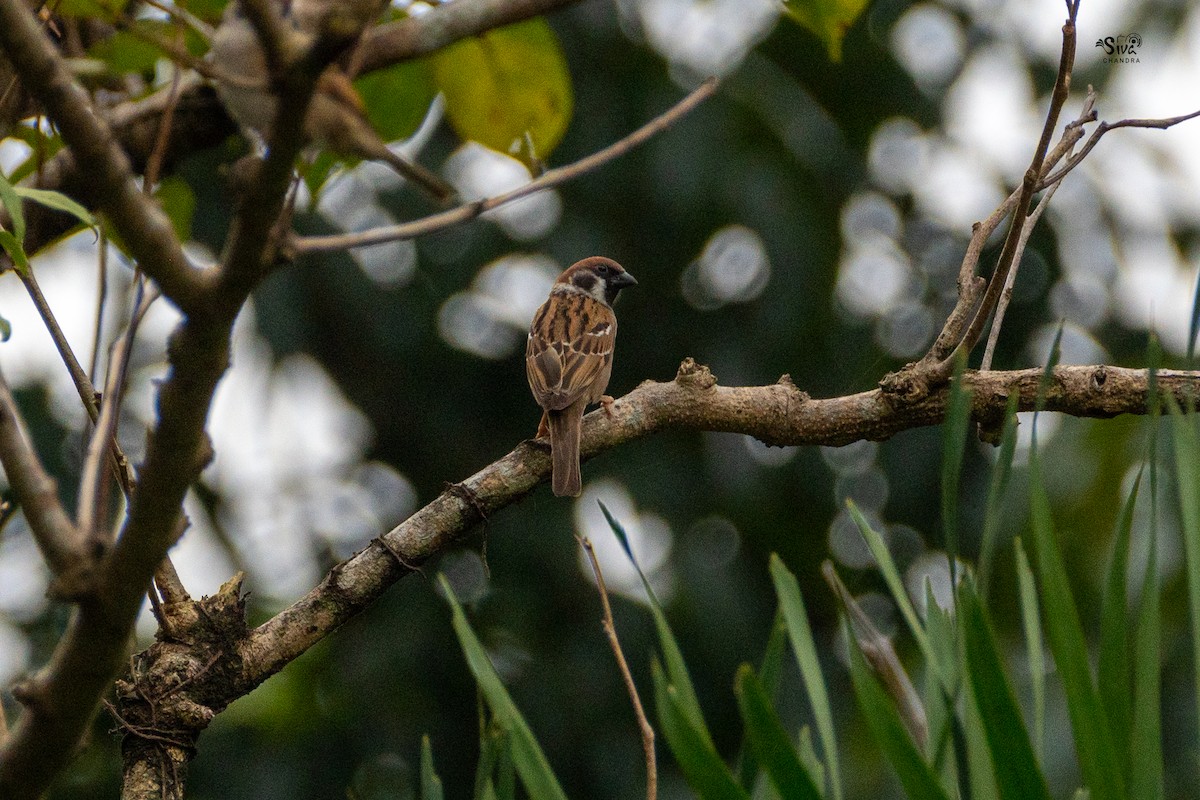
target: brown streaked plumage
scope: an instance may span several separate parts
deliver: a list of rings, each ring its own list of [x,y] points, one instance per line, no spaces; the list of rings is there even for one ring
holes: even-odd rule
[[[638,283],[620,265],[608,258],[593,256],[577,262],[559,276],[547,300],[535,314],[529,333],[526,356],[527,378],[534,397],[544,412],[537,436],[549,435],[552,452],[552,489],[557,496],[578,496],[580,492],[579,447],[582,416],[587,405],[606,400],[604,393],[611,374],[617,324],[612,305],[621,289]]]

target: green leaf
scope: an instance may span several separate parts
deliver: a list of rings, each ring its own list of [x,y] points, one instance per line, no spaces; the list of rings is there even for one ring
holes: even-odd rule
[[[153,70],[159,60],[165,57],[158,46],[128,31],[120,30],[95,42],[87,51],[90,56],[103,62],[111,73],[121,74],[132,73],[146,73]],[[152,20],[143,20],[134,23],[154,36],[163,37],[170,35],[173,26],[165,22]]]
[[[442,781],[436,773],[433,761],[431,744],[429,736],[425,735],[422,739],[421,762],[421,800],[443,800],[444,796]]]
[[[901,721],[892,701],[870,672],[856,639],[849,629],[848,623],[843,619],[843,629],[849,645],[851,679],[857,700],[873,738],[894,768],[909,800],[949,800],[933,770],[926,762]]]
[[[738,671],[735,684],[737,700],[751,746],[781,797],[791,800],[821,800],[821,795],[813,779],[803,765],[782,723],[771,705],[767,692],[749,665],[743,665]]]
[[[609,525],[637,572],[647,594],[670,682],[678,698],[678,702],[698,732],[715,751],[710,734],[704,721],[698,698],[686,667],[681,650],[670,628],[660,602],[634,556],[624,529],[602,502],[597,501]]]
[[[191,235],[192,222],[196,204],[194,192],[189,184],[179,176],[169,176],[160,181],[154,192],[154,196],[171,222],[177,238],[181,241],[187,241]]]
[[[96,221],[92,214],[84,207],[69,197],[57,191],[46,190],[23,187],[15,187],[15,191],[20,197],[61,212],[69,214],[88,227],[96,227]]]
[[[672,685],[658,660],[654,659],[651,664],[659,722],[663,733],[687,782],[702,800],[748,800],[748,794],[738,786],[727,766],[717,753],[706,730],[695,724],[677,687]]]
[[[1065,567],[1055,539],[1050,502],[1041,474],[1040,460],[1037,453],[1035,420],[1033,445],[1030,452],[1030,472],[1032,527],[1037,573],[1041,583],[1047,636],[1063,685],[1081,772],[1094,800],[1121,800],[1125,797],[1124,782],[1105,709],[1091,677],[1087,648],[1077,607],[1070,588]]]
[[[447,117],[462,139],[476,141],[490,148],[516,157],[530,165],[546,160],[562,138],[571,119],[573,102],[571,82],[565,57],[553,31],[544,19],[536,18],[463,40],[434,54],[431,58],[435,81],[445,98]]]
[[[9,256],[12,260],[18,272],[27,273],[30,268],[29,262],[22,245],[12,233],[4,230],[0,230],[0,246]]]
[[[373,71],[356,79],[354,84],[365,105],[368,118],[385,143],[407,138],[418,130],[438,92],[431,66],[427,61],[414,60],[400,63],[385,69]]]
[[[1045,714],[1045,663],[1042,634],[1039,618],[1037,593],[1032,570],[1022,540],[1018,537],[1014,542],[1018,583],[1018,593],[1023,627],[1028,654],[1034,717],[1034,744],[1036,753],[1041,757],[1044,744]]]
[[[993,471],[987,499],[979,562],[979,576],[980,596],[986,600],[988,593],[999,533],[1002,501],[1009,481],[1017,437],[1019,393],[1014,389],[1009,395],[1001,437],[1000,450]]]
[[[1101,614],[1101,639],[1098,672],[1098,684],[1104,705],[1108,712],[1116,747],[1120,754],[1127,752],[1132,713],[1130,689],[1131,665],[1129,644],[1127,576],[1133,514],[1142,474],[1140,469],[1120,515],[1110,561]]]
[[[1004,800],[1050,800],[1050,795],[1033,750],[1012,689],[1004,673],[1000,655],[984,611],[973,589],[965,584],[960,591],[959,608],[963,634],[967,673],[988,746],[1000,796]]]
[[[966,359],[958,358],[951,384],[948,408],[943,427],[943,453],[941,495],[941,505],[945,546],[947,554],[952,587],[957,585],[958,535],[958,496],[961,472],[967,436],[970,424],[971,396],[963,381]]]
[[[843,40],[847,31],[854,23],[868,4],[868,0],[784,0],[784,9],[788,16],[815,34],[825,46],[831,60],[837,62],[841,60]]]
[[[828,767],[830,784],[834,800],[844,797],[831,707],[826,684],[821,668],[817,649],[808,620],[806,610],[797,580],[776,553],[771,555],[769,569],[792,646],[811,705],[823,753]]]
[[[509,695],[483,647],[470,627],[463,610],[445,576],[439,573],[438,579],[452,611],[452,624],[472,673],[497,722],[508,735],[517,772],[530,795],[541,800],[566,800],[566,796],[553,773],[545,756],[524,719]]]

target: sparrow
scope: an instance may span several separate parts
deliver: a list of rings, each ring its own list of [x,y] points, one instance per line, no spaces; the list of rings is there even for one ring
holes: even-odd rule
[[[440,202],[448,202],[453,196],[453,188],[431,171],[392,152],[371,125],[366,115],[364,103],[353,86],[349,76],[335,63],[321,74],[304,120],[305,136],[341,155],[386,162],[402,177],[417,184]],[[216,90],[225,108],[242,128],[261,138],[269,131],[277,115],[277,101],[272,91],[264,52],[256,31],[242,10],[240,0],[230,0],[211,40],[210,59],[217,71]],[[311,45],[321,24],[321,16],[307,4],[284,3],[281,8],[285,32],[299,49]]]
[[[605,257],[593,256],[579,261],[564,271],[557,279],[547,299],[534,316],[528,336],[526,355],[526,374],[533,396],[544,411],[537,437],[549,435],[552,458],[552,489],[556,496],[579,496],[581,489],[579,454],[582,416],[587,405],[599,402],[607,409],[614,400],[604,394],[611,375],[617,323],[612,306],[622,288],[636,285],[637,281],[616,262]]]

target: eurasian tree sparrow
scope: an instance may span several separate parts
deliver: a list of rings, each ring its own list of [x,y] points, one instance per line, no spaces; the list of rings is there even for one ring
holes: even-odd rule
[[[600,401],[608,406],[613,400],[604,394],[611,374],[617,322],[612,305],[621,289],[638,282],[617,263],[605,257],[593,256],[577,262],[559,276],[547,300],[535,313],[528,337],[526,360],[527,378],[534,397],[544,411],[537,437],[549,434],[552,452],[552,486],[554,494],[560,496],[579,496],[581,489],[579,457],[581,422],[586,406]]]

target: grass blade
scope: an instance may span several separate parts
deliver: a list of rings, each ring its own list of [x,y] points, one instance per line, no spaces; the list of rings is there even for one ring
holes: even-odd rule
[[[851,679],[858,703],[874,739],[895,770],[909,800],[949,800],[941,787],[937,776],[925,760],[903,724],[890,698],[872,675],[847,621],[843,618],[843,630],[849,645]]]
[[[847,500],[847,505],[850,514],[867,544],[901,613],[912,633],[927,663],[939,671],[943,686],[948,692],[953,693],[952,683],[949,676],[941,673],[940,665],[905,587],[899,572],[883,539],[870,525],[852,500]]]
[[[1033,745],[1040,762],[1044,757],[1045,703],[1045,677],[1046,673],[1042,631],[1039,619],[1039,606],[1033,574],[1022,540],[1018,537],[1014,542],[1021,614],[1029,661],[1034,719]]]
[[[773,621],[770,634],[759,672],[759,680],[768,697],[773,696],[778,687],[788,641],[787,628],[781,611],[777,611]],[[739,755],[735,762],[737,766],[736,770],[739,784],[748,790],[752,788],[759,771],[759,764],[747,739],[744,735],[739,750]]]
[[[949,401],[943,429],[943,448],[941,498],[941,505],[945,547],[949,560],[949,567],[952,586],[957,585],[957,557],[959,552],[958,535],[958,496],[965,445],[970,423],[971,397],[962,380],[966,362],[965,357],[958,360],[951,384]]]
[[[1157,559],[1157,530],[1151,529],[1148,558],[1141,596],[1141,604],[1134,646],[1134,682],[1132,727],[1129,739],[1129,796],[1141,800],[1161,800],[1164,794],[1163,777],[1163,748],[1161,722],[1160,650],[1161,646],[1161,592]]]
[[[531,796],[540,800],[566,800],[566,796],[553,773],[545,756],[524,719],[509,695],[484,649],[468,623],[466,616],[447,579],[439,573],[438,579],[452,612],[452,625],[471,671],[497,723],[503,728],[509,740],[514,764],[522,782]]]
[[[1200,688],[1200,441],[1197,437],[1195,422],[1196,414],[1183,414],[1175,403],[1171,403],[1172,429],[1181,524],[1184,547],[1193,652],[1194,688]],[[1200,709],[1200,694],[1197,694],[1197,702]]]
[[[757,758],[762,764],[781,797],[791,800],[822,800],[816,784],[800,760],[798,753],[772,706],[767,691],[749,665],[743,665],[737,672],[735,688],[739,709],[745,723],[748,739]]]
[[[1010,476],[1017,438],[1017,414],[1019,394],[1015,389],[1009,396],[1001,438],[1000,451],[994,466],[987,499],[983,531],[981,539],[979,563],[979,590],[981,598],[987,598],[997,545],[1001,515],[1000,510]]]
[[[421,800],[443,800],[444,796],[442,781],[436,773],[433,761],[431,744],[429,736],[425,735],[422,739],[421,758]]]
[[[1082,626],[1055,537],[1049,498],[1042,477],[1036,445],[1036,423],[1035,419],[1034,442],[1030,455],[1030,471],[1032,526],[1037,572],[1041,584],[1045,613],[1046,634],[1064,687],[1081,772],[1094,800],[1122,800],[1126,797],[1124,782],[1106,713],[1092,678]]]
[[[659,723],[663,733],[687,782],[702,800],[748,800],[748,794],[736,783],[730,770],[717,753],[707,730],[695,724],[677,687],[671,684],[660,663],[655,659],[651,664]]]
[[[1140,469],[1132,489],[1123,506],[1114,540],[1101,613],[1101,639],[1098,672],[1098,683],[1103,703],[1108,712],[1117,752],[1123,756],[1128,752],[1128,737],[1132,716],[1130,688],[1131,672],[1127,577],[1133,515],[1142,474]]]
[[[973,589],[965,584],[961,591],[958,605],[962,626],[967,675],[972,687],[971,693],[980,716],[1000,797],[1004,800],[1050,800],[1049,792],[1032,747],[1012,689],[1004,673],[1002,663],[984,611]]]
[[[812,708],[822,751],[828,766],[829,781],[834,800],[843,800],[843,790],[831,707],[826,686],[799,585],[795,577],[776,554],[772,554],[769,568],[782,613]]]
[[[715,749],[703,717],[700,704],[680,649],[667,621],[664,610],[634,555],[624,528],[601,501],[597,501],[608,523],[636,570],[647,594],[652,614],[663,655],[669,681],[678,698],[678,703],[691,720],[694,727],[705,739],[710,749]]]

